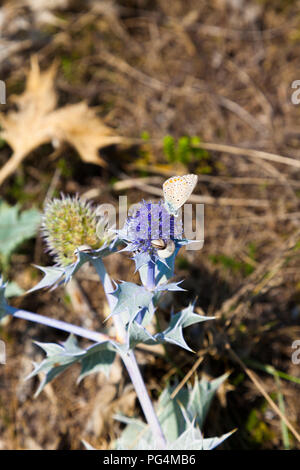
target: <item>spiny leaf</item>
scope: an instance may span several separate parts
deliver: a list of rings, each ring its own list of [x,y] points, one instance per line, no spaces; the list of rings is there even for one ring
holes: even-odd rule
[[[39,269],[44,273],[44,277],[42,279],[38,284],[27,292],[30,293],[43,288],[48,288],[52,287],[53,289],[62,283],[67,283],[72,277],[81,267],[84,263],[90,262],[95,263],[99,259],[107,255],[116,251],[118,244],[118,240],[115,239],[111,244],[105,244],[100,248],[87,253],[80,251],[77,254],[77,260],[76,262],[64,267],[56,266],[49,266],[47,267],[35,266]]]
[[[167,283],[158,285],[155,290],[157,291],[155,292],[168,291],[185,291],[185,289],[181,288],[179,285],[179,284],[184,281],[178,281],[180,282]]]
[[[5,297],[7,298],[12,297],[19,296],[25,293],[25,292],[16,282],[12,281],[13,282],[8,282],[7,285],[5,292]]]
[[[192,351],[186,343],[183,336],[183,328],[184,328],[193,324],[213,319],[213,317],[206,317],[198,314],[194,312],[193,308],[193,304],[191,304],[181,311],[172,316],[170,323],[167,329],[161,333],[158,334],[161,341],[168,342],[179,346],[190,351]]]
[[[202,450],[203,444],[203,440],[202,435],[199,429],[194,427],[193,425],[189,425],[189,426],[176,440],[172,442],[169,447],[170,450]]]
[[[190,390],[188,403],[186,409],[187,414],[191,420],[195,419],[196,424],[201,428],[202,428],[204,421],[209,410],[210,405],[213,398],[220,385],[225,381],[229,374],[225,374],[220,377],[214,380],[210,381],[203,379],[201,381],[195,380],[194,386],[191,392]]]
[[[154,313],[154,307],[152,301],[154,293],[146,289],[145,287],[136,285],[136,284],[129,282],[121,282],[117,287],[113,294],[117,299],[117,303],[111,314],[112,315],[122,315],[125,324],[127,323],[135,318],[139,313],[145,309],[151,313]]]
[[[209,320],[212,320],[216,317],[210,317],[201,315],[194,312],[194,307],[195,303],[190,303],[188,306],[179,312],[173,315],[171,320],[171,324],[179,324],[184,328],[189,326],[193,324]]]
[[[186,428],[186,421],[182,412],[182,408],[185,408],[187,405],[189,397],[189,390],[187,387],[183,387],[178,393],[175,399],[172,399],[171,396],[173,389],[169,384],[163,391],[159,398],[158,404],[157,411],[162,428],[168,442],[173,442],[183,433]]]
[[[215,317],[205,317],[194,312],[194,305],[190,304],[189,306],[172,316],[169,326],[167,329],[152,336],[145,328],[143,319],[138,322],[133,319],[137,319],[136,315],[132,315],[127,327],[128,343],[128,348],[134,348],[137,344],[141,343],[149,345],[160,344],[168,342],[169,343],[175,344],[189,351],[192,351],[186,343],[183,334],[183,328],[187,327],[193,324],[213,319]],[[133,299],[131,298],[130,304],[132,308]],[[120,307],[120,311],[122,311],[122,307]],[[132,296],[133,292],[131,292]]]
[[[31,293],[37,290],[44,288],[54,287],[58,285],[59,281],[61,281],[64,275],[65,271],[65,269],[61,267],[57,267],[53,266],[44,267],[38,266],[36,265],[35,267],[41,270],[44,274],[44,276],[39,283],[29,290],[28,289],[27,293]]]
[[[168,450],[212,450],[219,445],[232,434],[232,432],[225,434],[220,437],[207,438],[203,438],[200,430],[192,425],[190,425],[186,431],[175,441],[168,447]]]
[[[109,375],[110,368],[114,361],[116,354],[113,344],[108,341],[102,343],[96,344],[87,349],[85,354],[81,361],[81,366],[82,366],[80,375],[78,379],[79,383],[84,377],[93,373],[102,372],[107,376]]]
[[[220,445],[222,443],[236,431],[234,430],[227,433],[225,434],[220,437],[207,438],[203,439],[202,446],[202,450],[212,450],[216,447]]]
[[[194,387],[186,386],[182,388],[174,399],[171,399],[172,387],[168,386],[161,394],[157,405],[157,415],[167,441],[166,450],[212,450],[230,436],[232,432],[225,434],[220,437],[204,438],[198,425],[203,419],[211,402],[211,396],[202,396],[202,401],[197,401],[197,412],[200,412],[200,421],[197,414],[193,419],[189,419],[187,411],[191,404],[195,402],[195,390],[199,390],[199,384],[201,384],[200,390],[212,390],[214,394],[217,388],[217,384],[221,384],[225,377],[225,375],[213,381],[209,382],[203,379],[200,383],[197,379]],[[154,450],[154,442],[152,434],[147,425],[142,421],[138,419],[118,415],[114,417],[127,425],[121,436],[116,443],[116,448],[120,450],[131,449],[135,449]],[[206,410],[199,411],[202,405]]]
[[[143,326],[135,321],[132,321],[129,325],[127,330],[128,336],[128,347],[129,349],[133,349],[136,345],[141,343],[150,345],[153,344],[159,344],[155,337],[150,334]]]
[[[70,366],[76,362],[80,362],[82,367],[79,380],[92,373],[101,372],[108,374],[111,365],[115,357],[115,346],[113,342],[105,341],[94,345],[86,350],[79,347],[76,338],[71,334],[68,339],[60,345],[55,343],[46,343],[36,342],[36,344],[46,352],[46,357],[40,364],[34,364],[34,369],[27,378],[28,379],[40,373],[45,374],[35,394],[36,397],[42,391],[46,384],[52,380]]]

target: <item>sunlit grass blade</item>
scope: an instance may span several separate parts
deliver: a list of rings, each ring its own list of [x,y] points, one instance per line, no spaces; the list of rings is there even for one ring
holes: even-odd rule
[[[300,384],[300,378],[295,377],[291,375],[281,371],[279,371],[272,366],[263,364],[255,360],[249,359],[248,359],[244,361],[247,365],[255,369],[260,370],[264,372],[279,378],[284,379],[297,384]]]

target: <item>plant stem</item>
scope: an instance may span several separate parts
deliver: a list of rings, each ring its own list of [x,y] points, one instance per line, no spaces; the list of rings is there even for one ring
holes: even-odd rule
[[[158,419],[154,409],[139,368],[133,351],[121,355],[123,361],[133,385],[140,403],[146,419],[151,429],[156,445],[159,449],[166,449],[166,441]],[[116,304],[117,300],[112,294],[114,290],[111,280],[106,270],[102,261],[98,259],[93,263],[102,282],[111,311],[113,310]],[[117,333],[117,337],[121,339],[125,342],[126,338],[126,332],[121,317],[118,315],[114,315],[113,318]]]
[[[153,438],[156,442],[157,449],[165,449],[167,444],[160,424],[154,409],[146,387],[138,365],[133,350],[128,354],[122,356],[123,361],[131,380],[134,387],[141,406],[146,419],[150,427],[152,432]]]
[[[155,262],[151,259],[148,263],[147,283],[147,288],[150,290],[154,290],[155,286]]]
[[[54,319],[48,317],[24,310],[15,308],[7,305],[5,307],[6,312],[14,317],[41,324],[67,332],[99,343],[110,339],[108,336],[98,332],[93,331],[62,321]]]

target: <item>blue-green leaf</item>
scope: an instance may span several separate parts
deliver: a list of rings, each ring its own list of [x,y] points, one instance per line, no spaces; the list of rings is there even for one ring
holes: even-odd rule
[[[41,270],[44,274],[44,276],[40,282],[35,286],[29,290],[28,289],[27,293],[31,293],[37,290],[44,288],[56,287],[62,280],[65,273],[65,269],[61,267],[57,267],[53,266],[44,267],[38,266],[36,265],[35,267]]]
[[[168,291],[186,291],[178,285],[184,281],[178,281],[180,282],[166,283],[160,284],[156,287],[155,291],[157,292]]]
[[[202,450],[212,450],[216,447],[220,445],[222,443],[236,431],[234,430],[230,432],[225,434],[220,437],[207,438],[203,439],[202,446]]]
[[[183,387],[178,393],[175,399],[172,399],[171,396],[173,389],[169,384],[163,391],[159,399],[157,410],[160,422],[164,433],[168,442],[172,442],[177,439],[186,428],[186,421],[184,416],[181,409],[185,408],[188,402],[189,395],[189,391],[187,387]]]
[[[151,345],[155,344],[159,344],[155,337],[150,334],[142,325],[135,321],[131,321],[129,325],[127,330],[128,336],[128,347],[129,349],[133,349],[137,344],[141,343]]]
[[[103,257],[108,255],[116,251],[120,240],[115,239],[109,244],[105,244],[100,248],[87,253],[83,251],[77,251],[77,259],[75,263],[69,265],[64,267],[56,266],[49,266],[47,267],[35,266],[39,269],[44,272],[44,277],[38,284],[27,292],[30,293],[43,288],[55,288],[60,284],[69,282],[73,275],[81,268],[84,263],[90,262],[95,263]]]
[[[190,305],[174,315],[172,315],[170,323],[167,329],[154,335],[152,335],[146,330],[144,321],[134,321],[138,318],[133,315],[132,319],[128,320],[127,331],[128,340],[127,343],[128,348],[133,348],[140,343],[151,345],[166,343],[170,343],[175,344],[189,351],[192,351],[186,343],[183,334],[183,328],[187,327],[196,323],[202,322],[213,319],[215,317],[205,317],[194,312],[194,304],[190,304]],[[134,301],[131,299],[131,306]]]
[[[220,437],[207,438],[203,438],[200,430],[191,423],[188,427],[168,448],[168,450],[212,450],[219,445],[233,433],[231,432],[227,433]]]
[[[186,386],[181,389],[173,400],[171,396],[173,388],[169,386],[163,391],[159,398],[157,406],[157,415],[167,442],[166,450],[211,450],[220,444],[233,433],[232,432],[225,434],[221,437],[203,438],[199,425],[203,421],[211,402],[212,395],[207,394],[207,390],[212,391],[213,395],[218,387],[224,381],[225,375],[215,380],[209,382],[203,379],[200,383],[197,379],[194,387]],[[116,443],[116,448],[120,450],[131,449],[155,450],[155,446],[153,436],[147,424],[140,420],[119,415],[114,417],[127,425],[122,434]],[[195,415],[192,420],[188,417],[192,409],[200,414]],[[197,399],[199,389],[202,396],[201,400]]]
[[[172,315],[170,323],[167,329],[161,333],[157,335],[161,342],[168,342],[179,346],[190,351],[192,351],[186,343],[183,336],[183,328],[184,328],[193,324],[213,319],[215,317],[206,317],[195,313],[193,309],[194,305],[190,303],[190,305],[181,311],[173,315]]]
[[[5,292],[5,297],[8,298],[23,295],[25,292],[16,282],[12,281],[13,282],[8,282],[7,285]]]
[[[214,380],[210,381],[203,379],[200,381],[196,380],[193,388],[190,392],[187,406],[186,411],[188,415],[191,420],[195,419],[198,426],[202,428],[204,421],[209,410],[210,405],[213,398],[220,385],[225,381],[229,374],[225,374],[220,377]]]
[[[86,350],[86,354],[81,359],[81,372],[78,381],[80,381],[85,377],[93,373],[102,372],[107,376],[109,375],[110,369],[114,361],[116,354],[114,346],[108,341],[102,343],[96,344],[92,346]]]
[[[24,241],[34,236],[36,233],[41,220],[41,216],[38,210],[32,209],[23,211],[19,215],[20,207],[17,205],[11,207],[3,201],[0,201],[0,253],[7,259],[16,248]]]
[[[154,312],[154,308],[152,300],[154,295],[154,293],[146,289],[145,287],[136,285],[136,284],[129,282],[121,282],[113,293],[113,296],[117,299],[117,303],[111,314],[112,315],[121,315],[123,320],[125,324],[133,320],[138,314],[144,310],[149,311],[152,315]]]
[[[107,341],[96,344],[85,350],[79,347],[76,338],[71,334],[68,339],[61,344],[51,343],[43,343],[37,342],[35,343],[46,352],[46,357],[40,364],[34,364],[34,369],[27,378],[28,379],[40,373],[44,373],[44,377],[41,382],[35,395],[36,396],[41,392],[47,383],[48,383],[70,366],[76,362],[80,362],[82,367],[79,381],[91,373],[99,372],[100,371],[108,374],[111,365],[115,357],[115,352],[116,348],[113,342]]]

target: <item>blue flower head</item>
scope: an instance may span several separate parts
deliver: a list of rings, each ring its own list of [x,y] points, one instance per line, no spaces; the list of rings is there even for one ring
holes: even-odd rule
[[[176,242],[183,239],[183,227],[180,215],[177,217],[169,214],[162,200],[155,203],[142,201],[139,205],[135,207],[133,214],[129,216],[122,230],[119,231],[119,235],[127,244],[126,251],[131,251],[134,255],[143,254],[148,255],[155,260],[167,245],[171,242]]]

